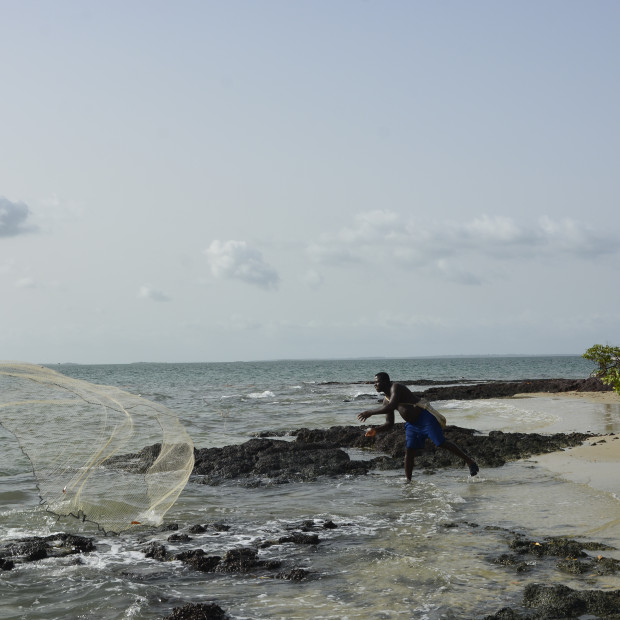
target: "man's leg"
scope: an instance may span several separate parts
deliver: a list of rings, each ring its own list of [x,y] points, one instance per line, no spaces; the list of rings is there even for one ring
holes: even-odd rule
[[[412,473],[414,465],[415,449],[407,448],[406,450],[404,466],[405,470],[405,473],[407,481],[411,481],[412,477]]]
[[[468,455],[464,452],[455,444],[447,440],[437,447],[445,449],[460,457],[463,461],[464,460],[469,467],[470,473],[471,476],[475,476],[478,472],[479,468],[476,462]]]

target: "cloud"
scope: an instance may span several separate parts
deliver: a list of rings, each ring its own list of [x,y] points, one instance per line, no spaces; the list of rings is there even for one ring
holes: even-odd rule
[[[140,288],[138,295],[140,298],[147,299],[157,302],[167,302],[172,300],[168,295],[161,291],[152,288],[145,285]]]
[[[277,287],[279,283],[279,276],[275,269],[265,262],[260,251],[251,247],[244,241],[229,240],[224,242],[215,239],[205,251],[213,274],[216,278],[235,279],[267,289]]]
[[[12,202],[4,197],[0,196],[0,237],[11,237],[35,231],[36,227],[32,225],[25,225],[30,213],[28,206],[22,202]]]
[[[29,277],[24,277],[22,278],[21,278],[15,282],[15,287],[18,288],[37,288],[37,285],[34,279]]]
[[[15,260],[11,258],[11,259],[6,260],[1,264],[0,265],[0,274],[7,274],[13,271],[15,264]]]
[[[303,280],[306,284],[312,288],[318,288],[322,285],[324,280],[321,274],[314,270],[309,270],[304,274]]]
[[[620,248],[620,237],[617,232],[598,229],[569,218],[558,220],[543,217],[534,222],[521,222],[509,217],[483,215],[464,222],[455,221],[429,222],[422,224],[389,211],[371,211],[357,216],[350,226],[335,232],[326,234],[307,248],[308,255],[316,262],[332,266],[350,263],[380,262],[390,266],[397,264],[405,268],[424,268],[445,279],[467,285],[479,285],[483,279],[467,267],[467,261],[483,260],[488,264],[488,259],[508,261],[571,256],[578,259],[591,258],[618,252]]]

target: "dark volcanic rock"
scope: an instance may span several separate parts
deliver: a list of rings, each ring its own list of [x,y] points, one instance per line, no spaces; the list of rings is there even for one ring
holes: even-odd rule
[[[525,616],[514,610],[508,607],[504,607],[494,614],[485,616],[483,620],[523,620],[527,618],[532,618],[532,616]]]
[[[246,573],[251,571],[252,569],[264,566],[264,562],[258,560],[258,554],[256,550],[251,548],[244,547],[228,550],[215,570],[218,572],[233,573]]]
[[[197,570],[203,572],[214,572],[221,560],[221,556],[207,556],[203,549],[197,549],[196,550],[188,551],[177,554],[174,558]]]
[[[11,560],[4,558],[0,558],[0,570],[9,571],[7,570],[12,570],[14,567],[14,562]]]
[[[429,388],[423,392],[425,398],[431,401],[440,400],[464,400],[508,397],[513,395],[539,392],[558,393],[571,391],[586,392],[611,391],[612,387],[604,384],[596,376],[586,379],[539,379],[508,382],[497,382],[481,383],[473,385],[460,385]]]
[[[145,473],[158,457],[161,451],[161,444],[157,443],[143,448],[140,452],[113,456],[106,460],[104,464],[105,467],[120,469],[134,473],[141,474]]]
[[[530,554],[538,557],[547,556],[553,556],[565,558],[584,558],[588,556],[583,549],[592,550],[609,550],[613,548],[601,543],[589,542],[582,542],[567,538],[561,537],[552,537],[546,538],[541,541],[530,539],[520,535],[516,535],[509,543],[509,547],[518,554]]]
[[[58,533],[44,537],[30,537],[8,542],[0,548],[0,560],[5,567],[13,564],[12,560],[6,558],[14,558],[20,562],[32,562],[50,557],[55,558],[91,552],[96,549],[91,538],[63,533]]]
[[[270,439],[253,439],[241,445],[197,450],[194,474],[201,475],[205,484],[218,484],[226,480],[241,479],[255,483],[266,478],[277,483],[293,481],[311,481],[325,475],[365,474],[371,468],[393,469],[401,467],[405,451],[405,439],[404,424],[395,424],[392,430],[372,438],[365,437],[363,426],[338,426],[327,429],[301,429],[295,432],[296,441],[292,442]],[[579,445],[592,435],[583,433],[545,435],[534,433],[506,433],[493,430],[487,437],[474,430],[449,425],[445,430],[446,438],[455,443],[476,460],[481,467],[499,467],[508,462]],[[448,467],[463,467],[462,461],[450,452],[436,448],[427,440],[427,451],[416,458],[416,467],[429,470]],[[341,448],[364,448],[387,454],[390,458],[380,457],[371,461],[353,461]]]
[[[620,618],[620,590],[608,591],[593,590],[577,591],[563,585],[527,584],[524,593],[524,605],[544,613],[544,618],[572,618],[587,614],[592,614],[599,618]]]
[[[304,579],[309,575],[308,571],[301,569],[293,569],[292,571],[279,573],[276,577],[278,579],[283,579],[293,581],[300,581]]]
[[[165,546],[161,544],[156,542],[152,542],[144,549],[144,553],[147,558],[155,559],[159,561],[166,561],[168,558],[168,554]]]
[[[164,619],[166,620],[227,620],[229,617],[223,609],[214,603],[198,603],[196,604],[187,604],[180,607],[174,608],[172,613]]]
[[[317,534],[307,534],[299,532],[295,532],[290,535],[277,539],[280,544],[287,543],[303,544],[314,545],[318,544],[321,540]]]
[[[305,481],[314,480],[321,476],[366,473],[369,466],[366,462],[355,462],[343,451],[331,444],[312,444],[265,439],[253,439],[243,444],[220,448],[209,448],[196,451],[194,473],[203,476],[203,482],[207,484],[216,484],[222,481],[241,478],[250,479],[268,478],[274,482]]]
[[[449,425],[444,431],[446,438],[455,443],[474,458],[483,467],[499,467],[507,462],[582,444],[591,435],[582,433],[544,435],[533,433],[506,433],[499,431],[493,431],[487,436],[480,435],[474,430]],[[334,427],[314,430],[302,429],[296,432],[297,442],[323,442],[332,441],[341,447],[373,448],[388,455],[393,458],[402,459],[405,453],[405,435],[404,424],[395,424],[391,431],[370,438],[366,438],[361,427]],[[462,466],[462,461],[454,455],[444,450],[436,450],[431,442],[427,441],[427,453],[416,458],[416,467],[429,468]]]

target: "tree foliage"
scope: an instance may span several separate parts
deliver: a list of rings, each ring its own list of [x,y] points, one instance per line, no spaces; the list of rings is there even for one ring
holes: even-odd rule
[[[587,350],[582,357],[595,362],[598,364],[598,369],[593,374],[601,379],[603,383],[611,385],[616,392],[620,395],[620,347],[614,347],[607,345],[594,345]]]

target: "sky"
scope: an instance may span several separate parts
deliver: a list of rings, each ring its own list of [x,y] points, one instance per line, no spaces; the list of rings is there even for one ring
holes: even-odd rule
[[[594,343],[620,345],[620,4],[614,0],[483,1],[269,0],[254,1],[0,0],[0,347],[0,359],[45,363],[198,362],[306,358],[405,357],[452,355],[581,354]]]

